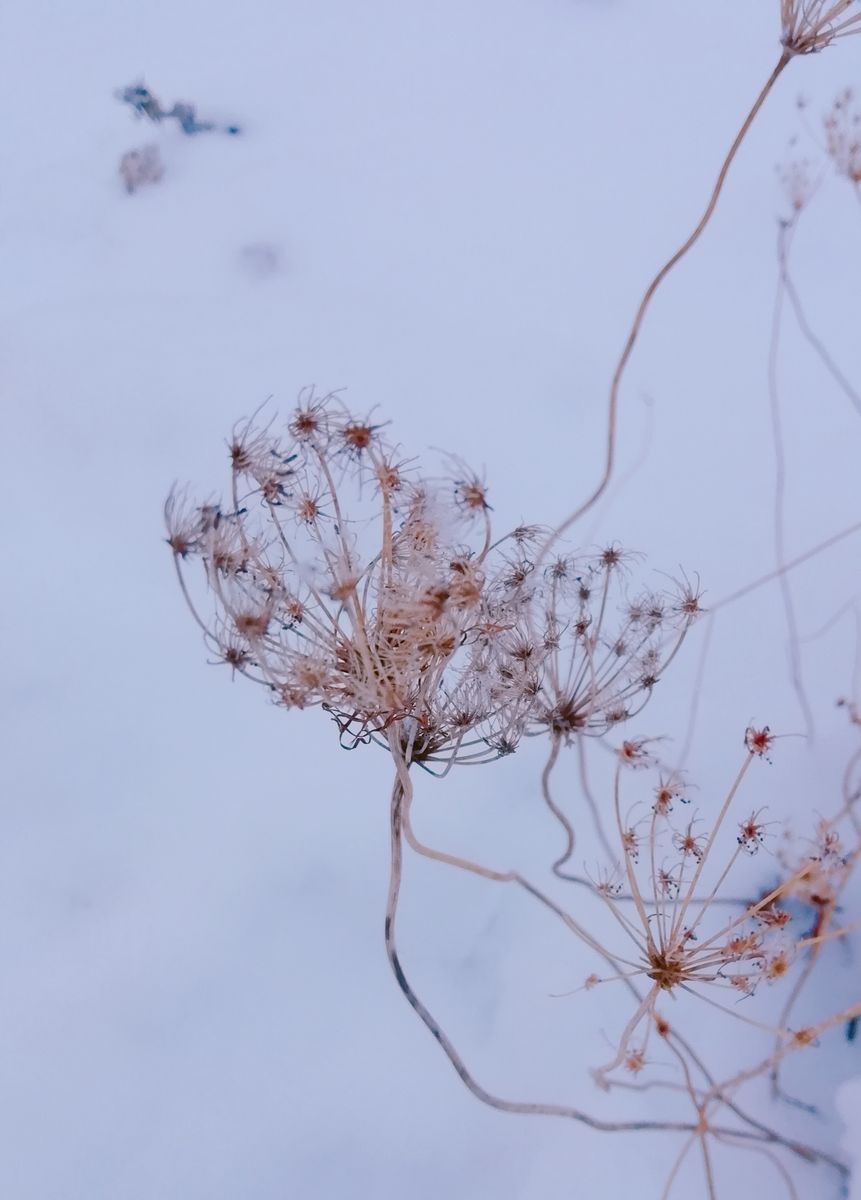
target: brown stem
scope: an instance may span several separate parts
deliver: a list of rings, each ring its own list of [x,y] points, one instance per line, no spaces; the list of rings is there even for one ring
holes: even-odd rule
[[[561,742],[559,737],[553,737],[550,754],[542,771],[541,779],[542,795],[549,810],[557,820],[565,832],[566,842],[564,853],[552,863],[553,874],[560,875],[560,870],[570,859],[575,847],[575,834],[572,826],[565,814],[556,803],[550,790],[550,779],[560,752]],[[565,877],[563,872],[561,878]]]
[[[797,621],[792,591],[788,575],[785,570],[785,513],[786,463],[778,372],[780,340],[786,283],[786,265],[796,227],[796,222],[781,226],[778,241],[779,277],[774,306],[768,360],[768,390],[775,463],[774,507],[773,514],[775,555],[786,620],[791,683],[796,694],[804,719],[808,737],[812,740],[815,733],[814,718],[804,685]]]
[[[645,316],[653,297],[666,277],[697,242],[711,219],[724,186],[729,170],[738,151],[766,99],[793,55],[784,50],[736,135],[720,168],[705,211],[693,231],[663,265],[648,285],[638,308],[612,379],[608,405],[608,425],[605,468],[599,484],[591,494],[562,524],[553,534],[542,556],[553,542],[597,502],[606,489],[611,477],[615,460],[618,400],[621,382]]]

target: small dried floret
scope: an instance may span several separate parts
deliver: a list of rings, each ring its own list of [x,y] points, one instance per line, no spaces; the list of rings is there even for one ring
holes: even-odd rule
[[[523,636],[517,636],[506,648],[507,654],[515,661],[525,665],[529,663],[534,659],[536,652],[536,648],[528,638]]]
[[[653,809],[656,815],[665,816],[672,812],[675,800],[687,804],[686,789],[681,776],[675,772],[668,775],[661,774],[657,785],[654,789],[655,799]]]
[[[323,515],[319,497],[301,493],[293,498],[293,504],[296,520],[308,524],[315,524]]]
[[[521,546],[527,544],[535,544],[540,540],[547,537],[548,531],[545,527],[538,525],[528,525],[522,524],[515,528],[509,536],[517,544]]]
[[[638,738],[623,741],[618,753],[619,758],[622,764],[636,768],[643,768],[652,764],[653,758],[648,749],[652,739]]]
[[[778,907],[774,902],[768,905],[758,909],[754,915],[758,921],[767,927],[772,928],[780,928],[788,924],[791,919],[791,914],[785,909]]]
[[[731,986],[736,990],[742,993],[743,996],[749,996],[753,994],[756,988],[756,981],[754,977],[745,973],[735,973],[728,976],[727,977]]]
[[[498,757],[505,757],[514,753],[517,747],[517,741],[509,737],[500,737],[496,739],[488,739],[488,745],[495,750]]]
[[[283,476],[281,472],[264,475],[259,481],[259,492],[263,503],[273,506],[280,506],[289,493],[284,483]]]
[[[644,1068],[646,1064],[645,1052],[641,1049],[632,1049],[625,1055],[623,1063],[624,1069],[632,1074],[639,1074]]]
[[[789,950],[781,949],[768,958],[763,968],[763,973],[766,978],[771,981],[775,981],[784,977],[788,972],[791,966],[792,960]]]
[[[797,1046],[804,1047],[817,1044],[816,1032],[813,1028],[805,1027],[793,1032],[793,1041]]]
[[[678,594],[672,606],[675,613],[686,621],[692,622],[704,612],[700,602],[703,594],[697,578],[696,585],[692,585],[686,578],[683,583],[678,585]]]
[[[755,854],[765,842],[766,830],[765,824],[758,819],[761,811],[755,812],[739,825],[739,832],[737,840],[740,847],[749,854]]]
[[[241,531],[235,522],[220,521],[217,528],[212,531],[206,543],[205,555],[213,571],[224,578],[241,575],[246,571],[249,555],[254,552],[243,543]]]
[[[627,857],[636,863],[639,855],[639,845],[640,839],[634,828],[629,827],[621,832],[621,840],[622,848]]]
[[[669,899],[675,899],[679,893],[680,885],[679,879],[675,875],[672,870],[662,867],[658,872],[655,881],[656,888],[660,895]]]
[[[383,456],[371,466],[374,480],[381,493],[389,498],[405,489],[406,481],[404,472],[407,465],[406,460],[396,461],[391,453]]]
[[[238,611],[233,614],[233,622],[236,630],[239,635],[249,640],[263,637],[267,632],[271,619],[271,612],[247,609]]]
[[[691,821],[683,831],[677,831],[673,837],[673,844],[685,857],[690,856],[697,861],[702,861],[707,841],[706,835],[694,835],[693,828],[695,822]]]
[[[776,736],[771,731],[768,725],[758,728],[749,725],[745,732],[745,745],[751,754],[771,761],[768,756]]]
[[[222,647],[221,661],[230,666],[233,672],[237,670],[242,670],[249,662],[249,656],[246,650],[235,644],[229,644]]]
[[[611,571],[615,569],[623,567],[633,556],[630,552],[626,552],[619,543],[613,542],[604,547],[598,556],[597,563],[599,567],[607,571]]]
[[[512,591],[522,589],[534,569],[534,564],[526,558],[520,557],[508,560],[508,569],[504,571],[501,581],[503,586]]]
[[[191,505],[185,493],[174,489],[169,495],[164,508],[165,522],[168,534],[166,539],[167,543],[178,557],[184,559],[200,550],[206,523],[202,517],[203,511],[200,506]]]
[[[469,475],[464,478],[455,481],[455,496],[458,504],[465,510],[473,512],[487,512],[490,508],[487,499],[486,485],[477,475]]]
[[[727,961],[735,961],[759,955],[761,947],[761,938],[754,931],[746,934],[740,934],[733,937],[724,945],[723,955]]]
[[[558,556],[546,569],[547,576],[552,580],[559,582],[568,578],[571,568],[570,560],[565,556]]]
[[[319,398],[314,395],[313,389],[309,389],[297,407],[288,425],[288,432],[299,441],[326,440],[328,436],[329,404],[331,397]]]
[[[354,422],[345,425],[341,432],[341,436],[347,449],[358,456],[368,449],[372,444],[377,427],[365,422]]]
[[[599,871],[597,878],[593,882],[596,892],[605,898],[612,898],[621,894],[622,890],[622,885],[615,870],[610,870],[605,868]]]

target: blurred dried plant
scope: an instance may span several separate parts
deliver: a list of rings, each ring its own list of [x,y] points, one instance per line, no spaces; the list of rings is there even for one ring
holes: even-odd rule
[[[164,168],[158,148],[155,144],[148,144],[127,152],[120,158],[119,172],[128,193],[132,194],[142,187],[157,183],[163,178]]]

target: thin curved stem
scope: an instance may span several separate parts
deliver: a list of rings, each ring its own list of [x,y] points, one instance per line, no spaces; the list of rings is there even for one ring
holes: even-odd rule
[[[550,779],[561,749],[561,739],[555,736],[552,740],[550,754],[542,771],[541,778],[542,795],[549,810],[560,824],[565,832],[566,844],[563,854],[552,863],[552,872],[558,876],[562,867],[569,861],[573,853],[575,845],[575,835],[573,827],[564,813],[556,803],[550,790]]]
[[[847,538],[861,531],[861,521],[857,521],[788,561],[779,569],[770,571],[722,598],[710,606],[709,611],[713,613],[731,604],[817,556]]]
[[[615,462],[618,400],[622,379],[651,301],[665,278],[696,244],[712,218],[731,166],[758,113],[781,74],[793,56],[785,48],[739,129],[722,163],[705,210],[693,231],[661,267],[644,292],[613,375],[608,402],[608,426],[604,472],[595,490],[555,531],[542,554],[543,558],[549,546],[597,502],[608,486]]]
[[[785,517],[786,459],[780,398],[778,364],[786,281],[787,260],[796,226],[794,222],[780,227],[778,243],[779,277],[774,303],[768,359],[768,391],[775,464],[774,502],[773,515],[775,555],[787,627],[790,679],[801,709],[808,736],[812,740],[815,733],[814,718],[804,685],[797,621],[792,591],[785,567],[786,522]]]

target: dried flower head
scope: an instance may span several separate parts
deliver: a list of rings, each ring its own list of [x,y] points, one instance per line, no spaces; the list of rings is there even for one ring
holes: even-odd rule
[[[815,172],[808,160],[793,158],[778,168],[778,179],[790,206],[791,214],[788,223],[793,219],[811,202],[819,181]]]
[[[622,760],[618,760],[614,793],[617,844],[631,907],[623,905],[619,888],[594,888],[628,937],[621,950],[605,952],[619,967],[619,975],[601,979],[602,984],[614,978],[643,979],[650,985],[623,1032],[614,1058],[598,1070],[599,1079],[606,1084],[612,1072],[629,1068],[629,1056],[645,1054],[651,1030],[658,1020],[656,1004],[664,992],[677,999],[690,995],[735,1017],[734,999],[752,995],[761,982],[777,983],[789,974],[795,959],[796,942],[785,930],[789,915],[777,905],[781,898],[792,896],[799,872],[758,899],[734,909],[718,908],[719,894],[741,855],[760,849],[766,832],[758,812],[740,824],[734,843],[726,827],[733,801],[756,752],[750,750],[711,823],[696,832],[697,818],[675,826],[672,801],[681,796],[673,775],[659,774],[649,815],[634,826],[621,810]],[[791,1034],[778,1033],[781,1046]]]
[[[699,590],[686,580],[666,590],[640,593],[631,598],[624,579],[637,558],[614,543],[593,556],[559,556],[535,584],[534,612],[547,653],[541,689],[530,726],[532,733],[549,732],[553,738],[567,743],[579,735],[599,736],[641,712],[701,611]]]
[[[386,743],[393,729],[409,762],[478,762],[512,752],[538,693],[545,649],[532,637],[526,573],[515,573],[505,548],[516,539],[505,537],[492,546],[484,488],[458,464],[457,478],[435,481],[419,476],[385,441],[383,424],[354,416],[337,396],[321,397],[306,391],[283,430],[251,420],[238,425],[228,445],[231,482],[229,503],[192,505],[184,493],[173,493],[166,506],[168,539],[188,602],[216,659],[268,689],[275,702],[286,707],[322,706],[334,718],[345,746],[376,739]],[[212,616],[194,587],[188,567],[198,561]]]

